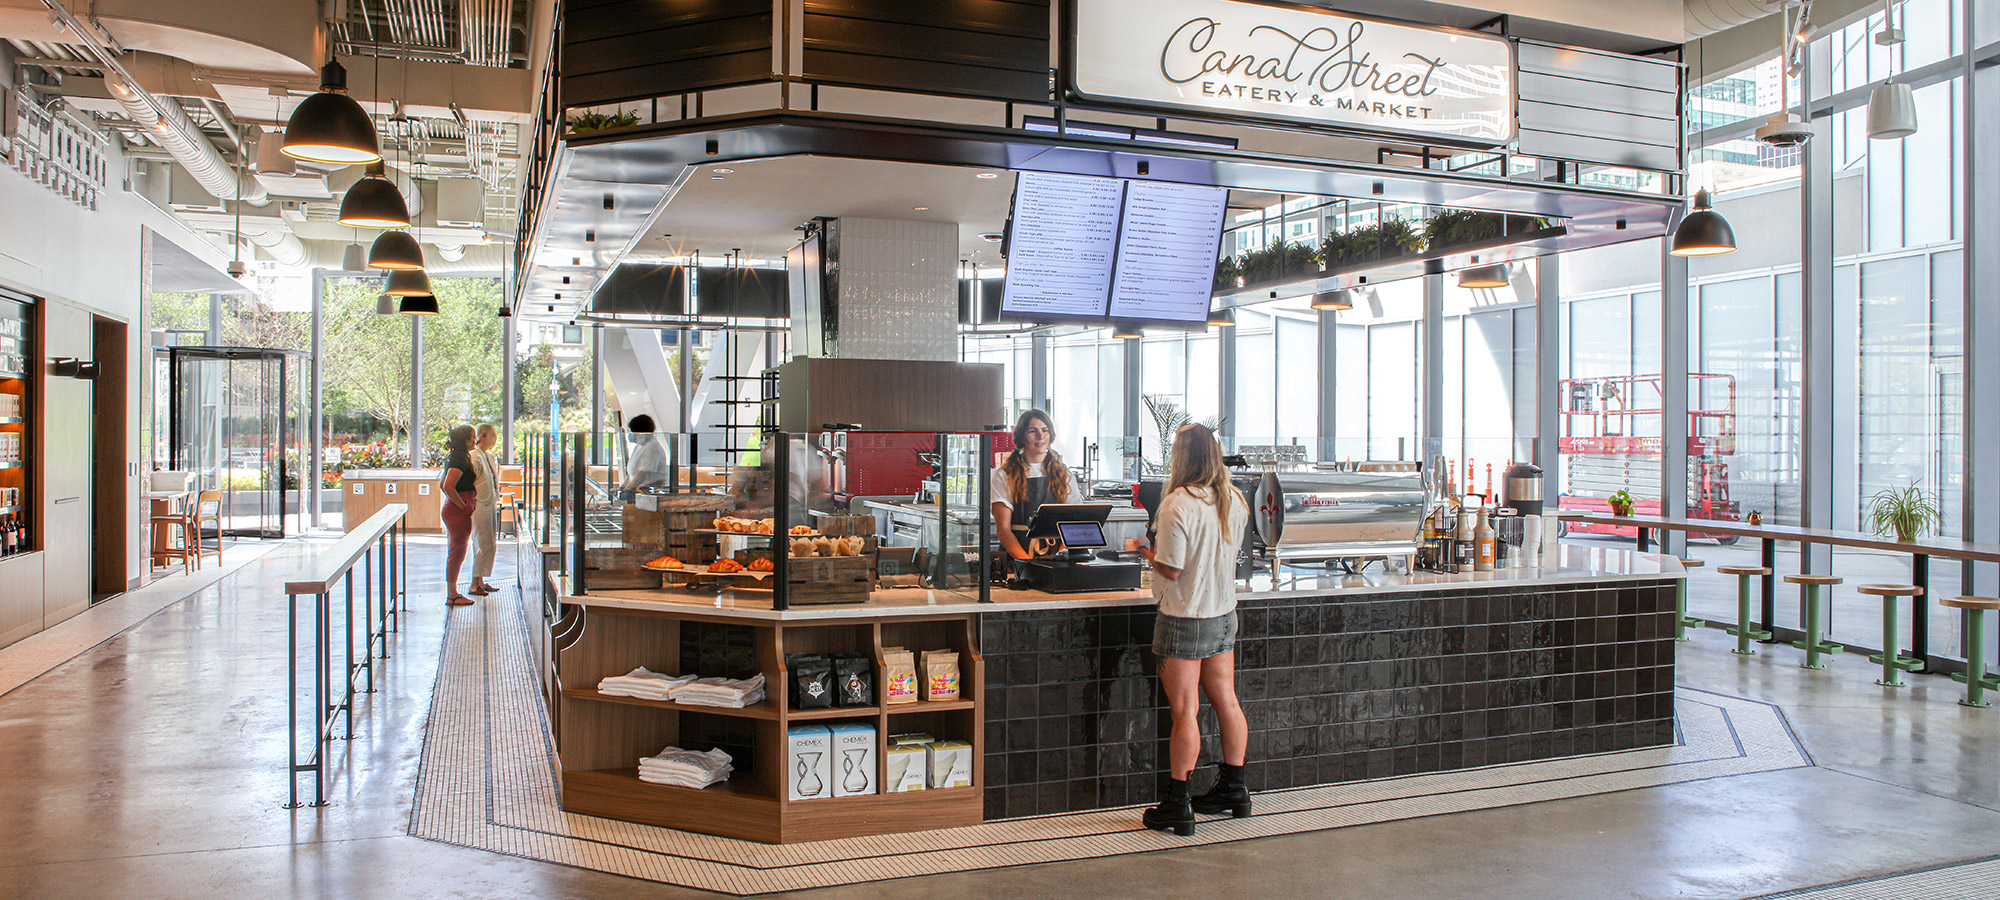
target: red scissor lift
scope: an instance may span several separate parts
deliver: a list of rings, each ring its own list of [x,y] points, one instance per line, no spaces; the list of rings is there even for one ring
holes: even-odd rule
[[[1661,375],[1609,376],[1567,379],[1559,382],[1559,449],[1564,458],[1568,487],[1559,498],[1559,509],[1608,513],[1608,498],[1622,487],[1632,493],[1636,515],[1660,515],[1661,501],[1641,495],[1658,491],[1664,409]],[[1727,459],[1735,450],[1735,387],[1733,375],[1697,373],[1689,375],[1688,445],[1689,478],[1688,517],[1738,521],[1738,508],[1729,496]],[[1564,533],[1600,534],[1636,537],[1635,527],[1570,522],[1563,525]],[[1694,532],[1688,536],[1734,543],[1735,537]],[[1719,405],[1703,398],[1720,398]]]

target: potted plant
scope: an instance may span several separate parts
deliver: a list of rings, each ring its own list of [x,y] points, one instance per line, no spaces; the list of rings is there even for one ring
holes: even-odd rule
[[[1626,517],[1632,515],[1634,507],[1634,500],[1627,490],[1620,489],[1607,499],[1607,503],[1613,516]]]
[[[1550,227],[1550,220],[1544,217],[1505,215],[1477,210],[1457,209],[1446,209],[1433,216],[1425,225],[1423,235],[1425,248],[1432,252],[1455,246],[1493,240],[1507,236],[1524,234]]]
[[[613,114],[607,114],[592,112],[585,112],[568,117],[567,122],[570,133],[582,133],[635,125],[639,123],[639,116],[633,112],[620,112]]]
[[[1753,526],[1760,526],[1763,521],[1763,515],[1761,510],[1752,509],[1748,513],[1745,520],[1746,524]]]
[[[1935,499],[1913,484],[1900,490],[1886,489],[1879,492],[1870,499],[1868,507],[1869,527],[1877,534],[1893,534],[1897,542],[1911,542],[1929,528],[1942,527],[1942,513]]]

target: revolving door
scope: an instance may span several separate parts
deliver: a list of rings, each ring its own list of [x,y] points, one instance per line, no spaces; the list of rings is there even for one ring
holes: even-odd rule
[[[194,346],[169,348],[171,468],[193,472],[202,497],[219,500],[222,536],[284,538],[288,491],[297,489],[303,430],[293,426],[293,398],[288,390],[288,364],[297,353],[280,349]],[[296,495],[291,509],[300,508]]]

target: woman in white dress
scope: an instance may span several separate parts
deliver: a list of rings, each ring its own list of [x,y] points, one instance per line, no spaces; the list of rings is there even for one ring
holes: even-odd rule
[[[497,530],[498,469],[491,451],[497,440],[497,431],[492,424],[481,424],[478,429],[475,447],[470,455],[475,475],[476,504],[473,514],[474,562],[470,593],[484,596],[498,589],[485,580],[492,574],[496,554]]]

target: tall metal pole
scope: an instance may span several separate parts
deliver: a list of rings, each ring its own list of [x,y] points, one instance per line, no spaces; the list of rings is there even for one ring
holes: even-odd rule
[[[324,439],[322,390],[323,310],[325,269],[314,268],[310,283],[310,344],[309,371],[306,378],[309,395],[309,435],[306,445],[310,459],[303,474],[307,479],[307,504],[310,528],[317,529],[322,526],[322,501],[321,492]]]
[[[502,352],[501,356],[503,404],[501,414],[501,458],[508,465],[514,464],[515,419],[517,414],[516,401],[516,319],[510,316],[502,320]]]
[[[1419,347],[1420,408],[1419,412],[1421,459],[1434,459],[1444,452],[1443,347],[1442,325],[1445,287],[1443,274],[1428,274],[1423,277],[1424,305]]]
[[[1689,380],[1688,376],[1689,274],[1687,258],[1670,254],[1668,241],[1660,242],[1662,288],[1661,293],[1660,345],[1661,353],[1662,442],[1659,492],[1662,515],[1672,519],[1686,516],[1689,481]],[[1685,532],[1667,529],[1662,532],[1661,549],[1663,553],[1678,555],[1685,552]]]
[[[502,460],[509,465],[514,464],[515,419],[518,412],[516,405],[516,373],[517,335],[515,318],[509,315],[502,319],[502,386],[503,396],[501,434]],[[513,271],[510,266],[502,269],[502,288],[501,292],[503,308],[510,306],[513,296]]]
[[[1538,258],[1537,295],[1534,316],[1534,387],[1532,413],[1534,425],[1533,464],[1544,470],[1544,490],[1552,493],[1558,490],[1557,479],[1559,460],[1559,410],[1566,399],[1558,396],[1560,372],[1560,254],[1551,254]]]
[[[410,316],[412,324],[411,337],[411,366],[412,374],[410,432],[410,467],[422,468],[424,463],[423,444],[423,376],[422,365],[424,316]]]
[[[591,433],[596,435],[604,432],[604,406],[603,402],[604,390],[603,384],[604,380],[602,326],[592,325],[590,343],[591,349]],[[594,437],[591,443],[592,463],[596,463],[597,443]]]
[[[679,388],[678,394],[679,406],[679,431],[684,434],[692,433],[695,427],[692,420],[693,408],[693,398],[696,387],[693,383],[694,330],[687,328],[678,329],[677,341],[679,350],[678,368]]]
[[[2000,312],[1992,301],[2000,292],[2000,255],[1991,252],[2000,238],[2000,100],[2000,67],[1976,64],[1974,51],[1990,46],[2000,32],[2000,13],[1988,0],[1961,0],[1961,44],[1957,49],[1963,56],[1960,120],[1964,127],[1963,198],[1963,315],[1964,391],[1963,470],[1966,480],[1961,507],[1961,533],[1966,540],[1984,543],[2000,542],[2000,401]],[[1966,593],[1989,596],[2000,590],[2000,571],[1993,563],[1964,563],[1961,586]],[[1989,616],[1987,628],[2000,627]],[[1988,631],[1988,641],[1995,641],[1995,631]],[[1950,650],[1962,653],[1963,645]]]

